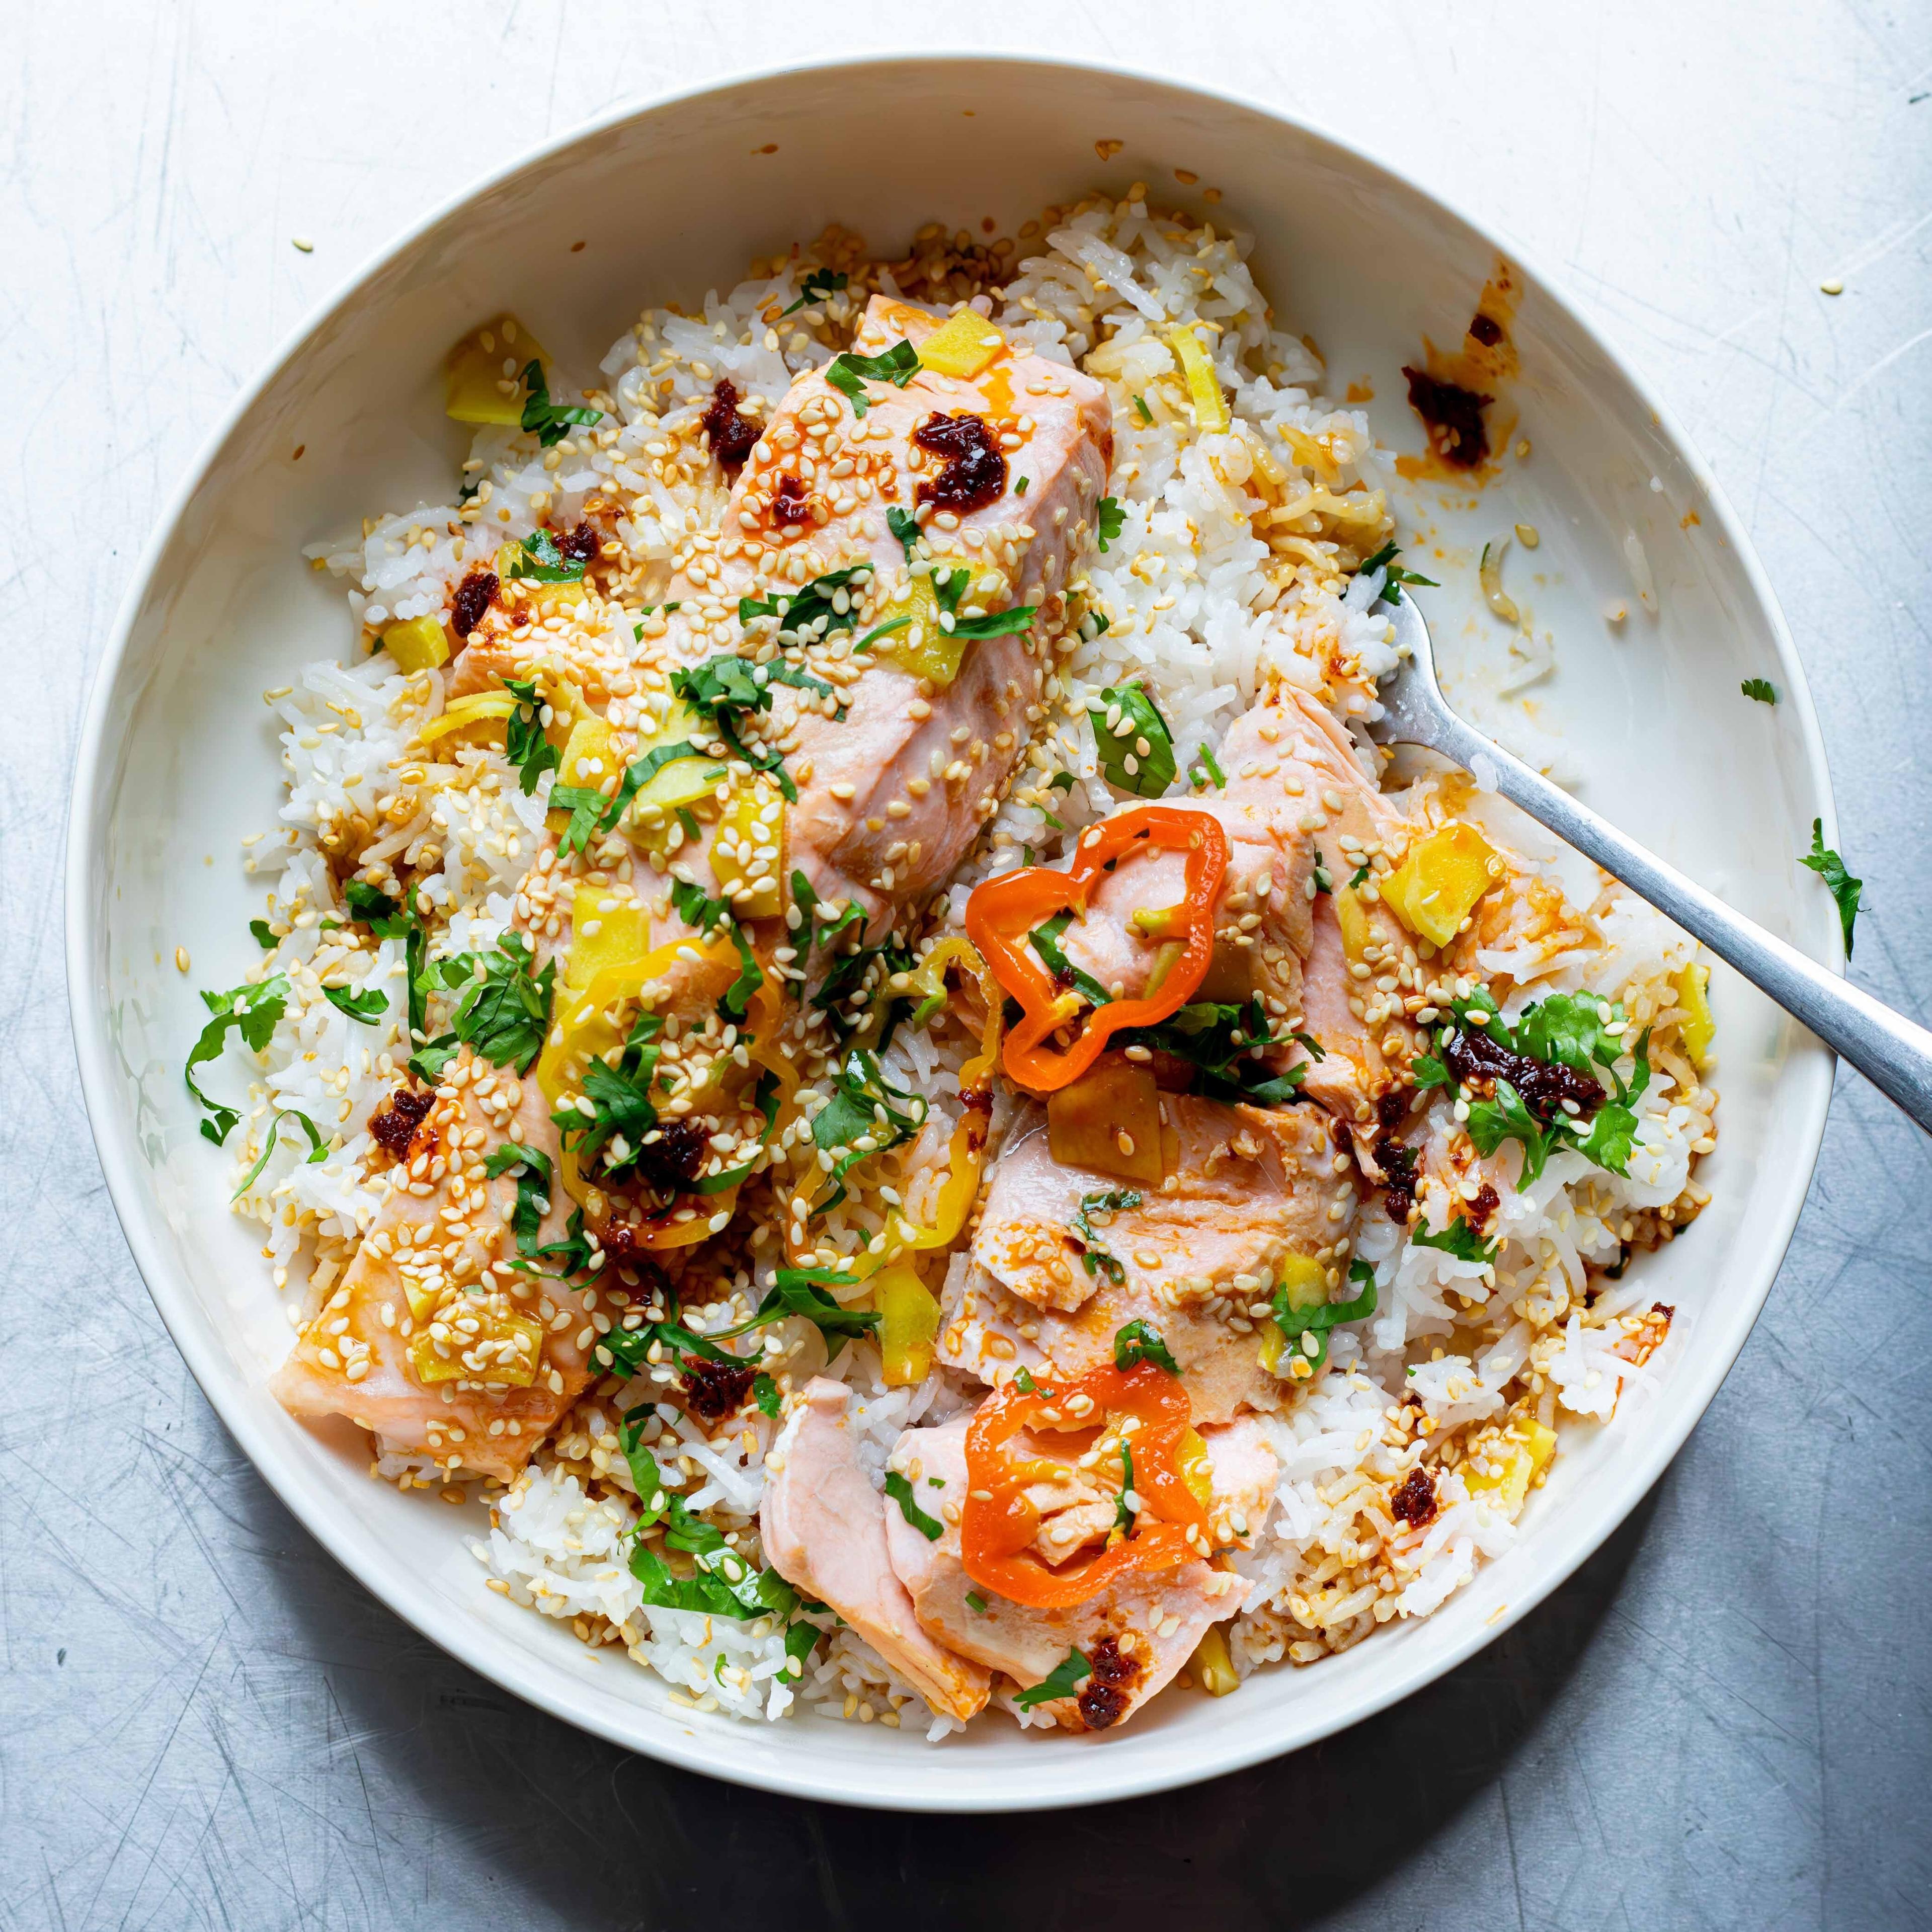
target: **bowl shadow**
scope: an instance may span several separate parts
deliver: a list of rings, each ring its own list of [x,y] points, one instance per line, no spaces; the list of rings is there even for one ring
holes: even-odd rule
[[[394,1800],[368,1821],[403,1864],[424,1856],[418,1826],[429,1820],[442,1844],[438,1886],[474,1886],[455,1906],[466,1924],[662,1928],[712,1922],[783,1923],[795,1932],[985,1928],[1005,1901],[1038,1928],[1171,1923],[1177,1906],[1238,1925],[1318,1924],[1431,1850],[1468,1805],[1484,1796],[1559,1699],[1623,1585],[1670,1472],[1560,1590],[1477,1656],[1396,1706],[1325,1741],[1268,1763],[1178,1792],[1042,1815],[944,1816],[866,1810],[764,1793],[667,1766],[582,1733],[504,1693],[418,1635],[370,1596],[302,1532],[283,1537],[284,1612],[322,1670],[364,1782],[387,1788]]]

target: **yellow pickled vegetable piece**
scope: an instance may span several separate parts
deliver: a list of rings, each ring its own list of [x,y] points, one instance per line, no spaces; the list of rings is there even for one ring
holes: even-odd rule
[[[1531,1482],[1551,1459],[1557,1439],[1554,1431],[1532,1419],[1518,1416],[1504,1430],[1471,1444],[1462,1467],[1468,1492],[1514,1520],[1522,1508]]]
[[[1210,357],[1192,325],[1178,327],[1168,333],[1168,343],[1180,362],[1192,403],[1196,428],[1201,434],[1226,433],[1232,421],[1227,404]]]
[[[1694,1064],[1701,1070],[1708,1062],[1716,1027],[1708,998],[1709,968],[1694,962],[1685,964],[1672,978],[1679,1005],[1684,1009],[1685,1017],[1679,1024],[1679,1036]]]
[[[634,803],[640,822],[649,825],[658,817],[668,817],[679,807],[692,806],[714,795],[719,784],[729,779],[728,764],[706,757],[680,758],[664,765],[636,793]],[[633,758],[640,760],[661,746],[678,743],[704,745],[712,742],[713,731],[689,706],[680,700],[672,704],[663,724],[638,748]]]
[[[940,1314],[939,1303],[914,1270],[901,1264],[884,1268],[873,1279],[874,1303],[882,1317],[878,1333],[884,1380],[889,1386],[912,1386],[923,1382],[931,1367]]]
[[[1213,1461],[1204,1438],[1191,1426],[1183,1433],[1178,1448],[1177,1465],[1184,1484],[1204,1509],[1210,1506],[1212,1494]]]
[[[592,790],[601,790],[606,778],[620,768],[614,752],[611,730],[602,718],[592,714],[578,718],[572,725],[560,758],[556,784]],[[570,813],[560,806],[548,813],[548,822],[553,830],[560,832],[569,824]]]
[[[572,935],[562,980],[564,990],[571,994],[586,990],[601,971],[642,964],[650,952],[650,920],[646,908],[628,893],[622,895],[598,886],[580,883],[574,889],[572,904]]]
[[[783,911],[784,806],[776,790],[752,783],[736,786],[720,818],[718,831],[711,848],[710,859],[713,872],[737,917],[754,919],[775,917]]]
[[[506,692],[499,691],[474,694],[452,700],[439,717],[420,728],[416,735],[419,742],[425,743],[478,723],[505,720],[514,715],[518,707],[518,700]]]
[[[1454,821],[1432,832],[1412,846],[1402,865],[1381,884],[1382,898],[1410,930],[1439,948],[1454,940],[1463,920],[1501,874],[1502,862],[1480,832],[1465,822]]]
[[[1328,1298],[1328,1268],[1310,1256],[1292,1252],[1282,1258],[1277,1268],[1277,1286],[1286,1291],[1286,1303],[1291,1310],[1298,1311],[1324,1304]]]
[[[1054,1161],[1064,1166],[1079,1166],[1157,1187],[1164,1177],[1159,1092],[1150,1069],[1118,1059],[1106,1058],[1075,1082],[1048,1096],[1049,1147]]]
[[[536,338],[508,314],[497,317],[460,340],[449,352],[445,362],[446,414],[459,422],[520,427],[527,390],[522,374],[532,358],[544,364],[549,360]]]
[[[1346,884],[1336,885],[1331,896],[1346,956],[1352,962],[1360,958],[1373,932],[1359,897],[1353,888]]]
[[[966,379],[974,378],[1008,347],[1005,337],[995,325],[968,310],[952,316],[920,343],[917,352],[920,365],[940,374]]]
[[[439,1349],[433,1329],[425,1329],[410,1342],[410,1358],[418,1380],[428,1385],[460,1378],[494,1384],[526,1388],[534,1383],[540,1365],[544,1329],[538,1321],[496,1306],[494,1297],[464,1298],[449,1311],[452,1316],[480,1323],[477,1334],[453,1334]],[[462,1359],[466,1356],[486,1366],[470,1366]]]
[[[890,605],[888,622],[910,617],[909,626],[879,640],[874,650],[898,664],[910,675],[929,680],[936,691],[948,687],[958,676],[966,640],[941,626],[940,604],[928,578],[922,576],[911,579],[909,596]]]
[[[448,638],[439,617],[427,614],[389,626],[382,634],[382,642],[398,666],[405,672],[412,673],[439,667],[448,661],[451,653]]]
[[[1277,1268],[1277,1285],[1286,1292],[1286,1304],[1293,1311],[1320,1306],[1328,1300],[1328,1268],[1310,1256],[1292,1252],[1285,1256]],[[1263,1330],[1259,1354],[1260,1365],[1270,1373],[1276,1373],[1288,1342],[1278,1324],[1270,1321]]]
[[[1210,1626],[1202,1635],[1191,1658],[1191,1668],[1202,1689],[1210,1696],[1218,1697],[1231,1694],[1239,1688],[1240,1680],[1233,1666],[1223,1630],[1218,1626]]]

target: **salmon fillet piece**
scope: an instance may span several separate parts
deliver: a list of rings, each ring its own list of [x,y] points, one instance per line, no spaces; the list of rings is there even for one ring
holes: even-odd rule
[[[1023,1606],[977,1588],[966,1572],[956,1520],[934,1540],[891,1511],[884,1524],[890,1558],[925,1630],[937,1640],[1025,1688],[1041,1682],[1075,1648],[1104,1667],[1112,1695],[1095,1697],[1092,1678],[1078,1694],[1046,1706],[1063,1728],[1081,1731],[1112,1728],[1157,1694],[1186,1662],[1208,1628],[1238,1610],[1247,1586],[1241,1576],[1196,1558],[1166,1570],[1136,1573],[1087,1603],[1060,1610]],[[1213,1519],[1232,1544],[1259,1528],[1278,1474],[1278,1462],[1259,1425],[1246,1419],[1201,1430],[1213,1464]],[[965,1420],[908,1432],[898,1440],[890,1460],[922,1497],[964,1498],[968,1482]],[[1064,1492],[1072,1500],[1042,1522],[1041,1554],[1048,1562],[1064,1562],[1084,1544],[1102,1539],[1114,1520],[1118,1482],[1096,1507],[1085,1495],[1091,1472],[1076,1472]],[[1051,1438],[1029,1439],[1033,1452],[1052,1456]],[[1076,1520],[1071,1535],[1058,1530],[1061,1516]],[[1247,1525],[1242,1535],[1232,1533],[1231,1516]]]
[[[935,1712],[964,1721],[984,1708],[991,1688],[988,1672],[938,1640],[922,1627],[886,1552],[887,1504],[860,1466],[847,1421],[848,1391],[843,1384],[820,1376],[808,1384],[802,1405],[772,1452],[784,1465],[767,1484],[759,1518],[764,1552],[772,1566],[808,1598],[830,1604]]]
[[[506,1224],[518,1193],[514,1179],[486,1178],[482,1162],[518,1124],[526,1144],[556,1155],[555,1132],[536,1082],[474,1058],[466,1048],[452,1065],[394,1174],[395,1186],[335,1291],[302,1331],[270,1384],[283,1405],[298,1417],[340,1414],[376,1436],[378,1452],[418,1456],[506,1480],[512,1478],[591,1378],[583,1294],[506,1265],[516,1251]],[[570,1202],[557,1188],[541,1221],[539,1244],[562,1239]],[[412,1349],[440,1375],[448,1378],[424,1384]]]

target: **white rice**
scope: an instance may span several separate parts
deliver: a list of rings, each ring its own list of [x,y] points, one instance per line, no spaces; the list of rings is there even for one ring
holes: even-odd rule
[[[1379,474],[1366,419],[1321,397],[1322,368],[1299,339],[1274,326],[1238,234],[1180,228],[1137,203],[1092,203],[1064,216],[983,310],[1043,354],[1078,362],[1113,391],[1121,535],[1078,585],[1109,625],[1072,640],[1061,664],[1054,755],[1078,782],[1050,807],[1010,796],[937,913],[939,928],[958,928],[971,885],[1067,838],[1113,806],[1082,716],[1102,688],[1138,674],[1152,685],[1185,770],[1276,677],[1321,696],[1356,728],[1378,715],[1373,685],[1396,662],[1371,577],[1316,567],[1289,574],[1257,531],[1257,474],[1271,464],[1312,492],[1298,452],[1328,451],[1335,493]],[[1445,1468],[1424,1528],[1390,1516],[1390,1493],[1422,1452],[1384,1426],[1393,1404],[1420,1410],[1437,1444],[1528,1399],[1541,1420],[1605,1420],[1654,1372],[1619,1352],[1646,1299],[1640,1281],[1592,1276],[1667,1216],[1695,1211],[1692,1163],[1710,1133],[1713,1096],[1680,1056],[1664,1054],[1640,1108],[1640,1147],[1625,1179],[1558,1152],[1532,1185],[1498,1189],[1502,1253],[1486,1265],[1416,1245],[1373,1204],[1364,1212],[1355,1251],[1376,1272],[1377,1313],[1333,1337],[1330,1366],[1262,1420],[1282,1462],[1274,1504],[1238,1565],[1251,1585],[1230,1640],[1237,1669],[1316,1660],[1394,1617],[1428,1615],[1516,1536],[1515,1524]],[[383,652],[347,664],[317,662],[273,699],[289,783],[278,830],[248,842],[278,944],[261,968],[290,977],[288,1010],[251,1074],[251,1112],[238,1151],[245,1172],[282,1109],[300,1109],[328,1136],[322,1160],[286,1130],[236,1208],[262,1224],[264,1252],[298,1322],[337,1276],[387,1194],[370,1170],[368,1120],[398,1077],[405,968],[399,941],[344,957],[326,930],[338,910],[325,844],[348,826],[358,862],[408,864],[436,914],[438,955],[487,946],[507,928],[512,896],[540,840],[550,779],[525,797],[496,752],[465,748],[412,790],[404,822],[384,817],[419,725],[442,708],[442,673],[402,676]],[[720,375],[768,407],[836,348],[856,304],[840,298],[772,332],[762,318],[810,265],[795,260],[682,316],[648,310],[600,364],[607,431],[541,455],[508,430],[479,430],[464,470],[469,501],[418,507],[308,553],[346,580],[351,616],[369,628],[435,610],[489,545],[574,519],[591,492],[625,506],[618,528],[649,589],[688,531],[717,524],[725,494],[716,480],[671,488],[652,476],[651,446],[701,410]],[[496,1499],[491,1529],[473,1546],[494,1588],[627,1653],[698,1710],[751,1720],[910,1714],[935,1738],[950,1732],[851,1631],[838,1628],[793,1676],[780,1618],[716,1618],[646,1605],[624,1558],[632,1486],[610,1403],[592,1393],[541,1461]],[[1578,938],[1555,953],[1527,941],[1484,952],[1481,967],[1510,981],[1507,1012],[1558,990],[1621,998],[1639,1024],[1673,1017],[1670,976],[1692,956],[1688,940],[1492,795],[1478,790],[1458,809],[1569,902]],[[762,1492],[770,1424],[712,1439],[679,1417],[651,1425],[667,1481],[719,1527],[748,1538]],[[903,1428],[961,1412],[972,1392],[939,1373],[916,1391],[884,1388],[874,1348],[854,1345],[831,1368],[854,1388],[854,1426],[875,1481]],[[961,1050],[903,1029],[886,1056],[889,1076],[933,1105],[933,1120],[898,1178],[916,1212],[922,1173],[941,1175]],[[1162,332],[1178,322],[1208,325],[1217,374],[1234,400],[1231,433],[1203,437],[1160,392],[1149,422],[1133,400],[1175,368]],[[351,1022],[320,991],[343,975],[391,994],[389,1020],[375,1029]],[[776,1330],[766,1361],[802,1382],[824,1353],[816,1330],[798,1322]],[[1450,1204],[1438,1188],[1424,1192],[1426,1225],[1442,1228]],[[1376,1562],[1394,1563],[1399,1588],[1366,1580]],[[395,1458],[379,1472],[408,1481],[424,1473]],[[1380,501],[1356,490],[1348,514]]]

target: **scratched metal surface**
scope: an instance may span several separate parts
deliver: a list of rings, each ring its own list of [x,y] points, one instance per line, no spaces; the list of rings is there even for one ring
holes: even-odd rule
[[[1315,1751],[1188,1794],[1049,1820],[935,1822],[788,1803],[660,1770],[520,1708],[401,1627],[296,1528],[226,1439],[166,1339],[124,1249],[101,1185],[76,1090],[63,986],[58,867],[68,772],[88,671],[156,507],[230,395],[308,304],[413,214],[532,139],[620,99],[789,54],[904,44],[932,14],[897,5],[516,4],[112,2],[12,13],[0,58],[8,440],[0,511],[10,727],[0,762],[0,1346],[10,1399],[0,1424],[0,1928],[684,1928],[732,1911],[801,1928],[968,1923],[1016,1908],[1042,1924],[1163,1922],[1188,1906],[1236,1925],[1786,1928],[1919,1924],[1932,1916],[1927,1593],[1932,1470],[1915,1408],[1932,1338],[1927,1144],[1856,1077],[1843,1075],[1816,1183],[1781,1280],[1744,1355],[1688,1449],[1623,1532],[1546,1607],[1429,1693]],[[1809,667],[1831,752],[1849,860],[1868,883],[1857,976],[1925,1019],[1932,775],[1920,749],[1932,678],[1926,630],[1932,321],[1932,10],[1904,0],[1630,1],[1615,9],[1479,0],[1338,9],[1347,50],[1312,38],[1308,9],[1083,6],[980,0],[961,38],[1120,56],[1277,99],[1381,148],[1532,245],[1671,398],[1750,525]]]

